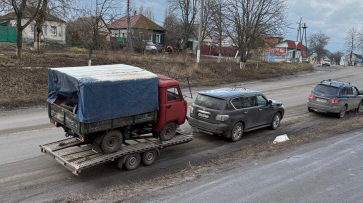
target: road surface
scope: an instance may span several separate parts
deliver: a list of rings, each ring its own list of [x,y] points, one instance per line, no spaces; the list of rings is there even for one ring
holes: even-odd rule
[[[324,79],[334,79],[352,82],[363,89],[362,71],[362,67],[319,67],[317,72],[283,78],[234,84],[264,92],[268,98],[283,102],[286,109],[286,115],[282,122],[282,127],[275,131],[264,129],[244,134],[243,140],[233,144],[226,139],[220,137],[201,134],[194,134],[194,140],[189,143],[161,150],[161,156],[154,165],[147,167],[141,167],[136,170],[127,172],[117,169],[117,163],[109,163],[91,168],[82,172],[80,177],[75,176],[50,157],[41,153],[38,145],[47,143],[65,138],[61,128],[55,128],[49,122],[46,109],[40,108],[21,109],[14,111],[0,111],[0,200],[7,202],[37,202],[61,200],[73,194],[89,195],[96,194],[103,189],[140,180],[148,180],[163,174],[177,172],[185,168],[189,163],[200,164],[210,159],[255,145],[273,140],[277,135],[288,134],[304,129],[317,124],[335,119],[321,114],[308,113],[306,107],[307,96],[316,83]],[[202,88],[193,88],[193,96],[198,91],[215,87],[204,87]],[[181,128],[190,133],[190,127],[186,124]],[[189,89],[183,92],[188,95]],[[190,98],[187,102],[193,102]]]
[[[363,196],[362,190],[363,178],[363,160],[361,155],[363,154],[363,131],[359,132],[351,133],[329,138],[322,141],[307,145],[304,145],[295,150],[265,159],[251,161],[247,163],[243,162],[231,164],[225,168],[234,168],[217,174],[209,175],[203,175],[196,181],[176,186],[163,191],[161,195],[154,196],[137,202],[158,202],[191,203],[205,202],[214,203],[226,202],[230,203],[251,202],[287,203],[294,202],[362,202]]]

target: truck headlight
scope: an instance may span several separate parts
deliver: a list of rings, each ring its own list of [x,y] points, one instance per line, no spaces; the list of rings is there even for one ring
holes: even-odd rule
[[[229,117],[229,115],[217,115],[216,118],[217,121],[226,121]]]

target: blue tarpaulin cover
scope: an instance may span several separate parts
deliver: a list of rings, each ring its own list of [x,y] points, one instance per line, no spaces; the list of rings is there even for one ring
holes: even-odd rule
[[[63,99],[77,104],[77,121],[84,123],[91,123],[103,120],[112,119],[125,116],[135,115],[158,110],[158,79],[157,75],[145,70],[132,66],[120,64],[114,65],[91,66],[58,68],[50,68],[48,71],[48,102],[53,103],[59,95]]]

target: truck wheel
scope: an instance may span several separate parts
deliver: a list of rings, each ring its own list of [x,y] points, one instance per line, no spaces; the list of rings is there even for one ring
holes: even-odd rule
[[[111,153],[116,151],[119,150],[123,141],[123,137],[120,131],[116,130],[108,132],[106,135],[105,134],[101,142],[100,147],[104,153]]]
[[[160,139],[163,141],[172,140],[170,139],[174,138],[176,131],[176,124],[174,122],[170,122],[166,124],[163,128],[160,133]]]
[[[157,155],[157,151],[155,150],[151,150],[149,151],[148,151],[144,153],[143,152],[142,158],[142,162],[145,166],[149,166],[153,164],[154,164],[155,160],[156,162]]]
[[[125,163],[124,165],[126,170],[133,170],[137,168],[140,164],[141,160],[140,154],[136,153],[128,155],[127,159],[126,157]]]

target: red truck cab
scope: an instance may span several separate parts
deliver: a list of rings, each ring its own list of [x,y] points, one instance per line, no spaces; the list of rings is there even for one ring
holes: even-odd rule
[[[187,111],[187,103],[184,99],[178,83],[177,81],[173,79],[163,75],[158,75],[159,80],[158,83],[158,96],[159,108],[157,122],[153,128],[154,132],[163,140],[167,140],[174,136],[177,127],[185,122]]]

